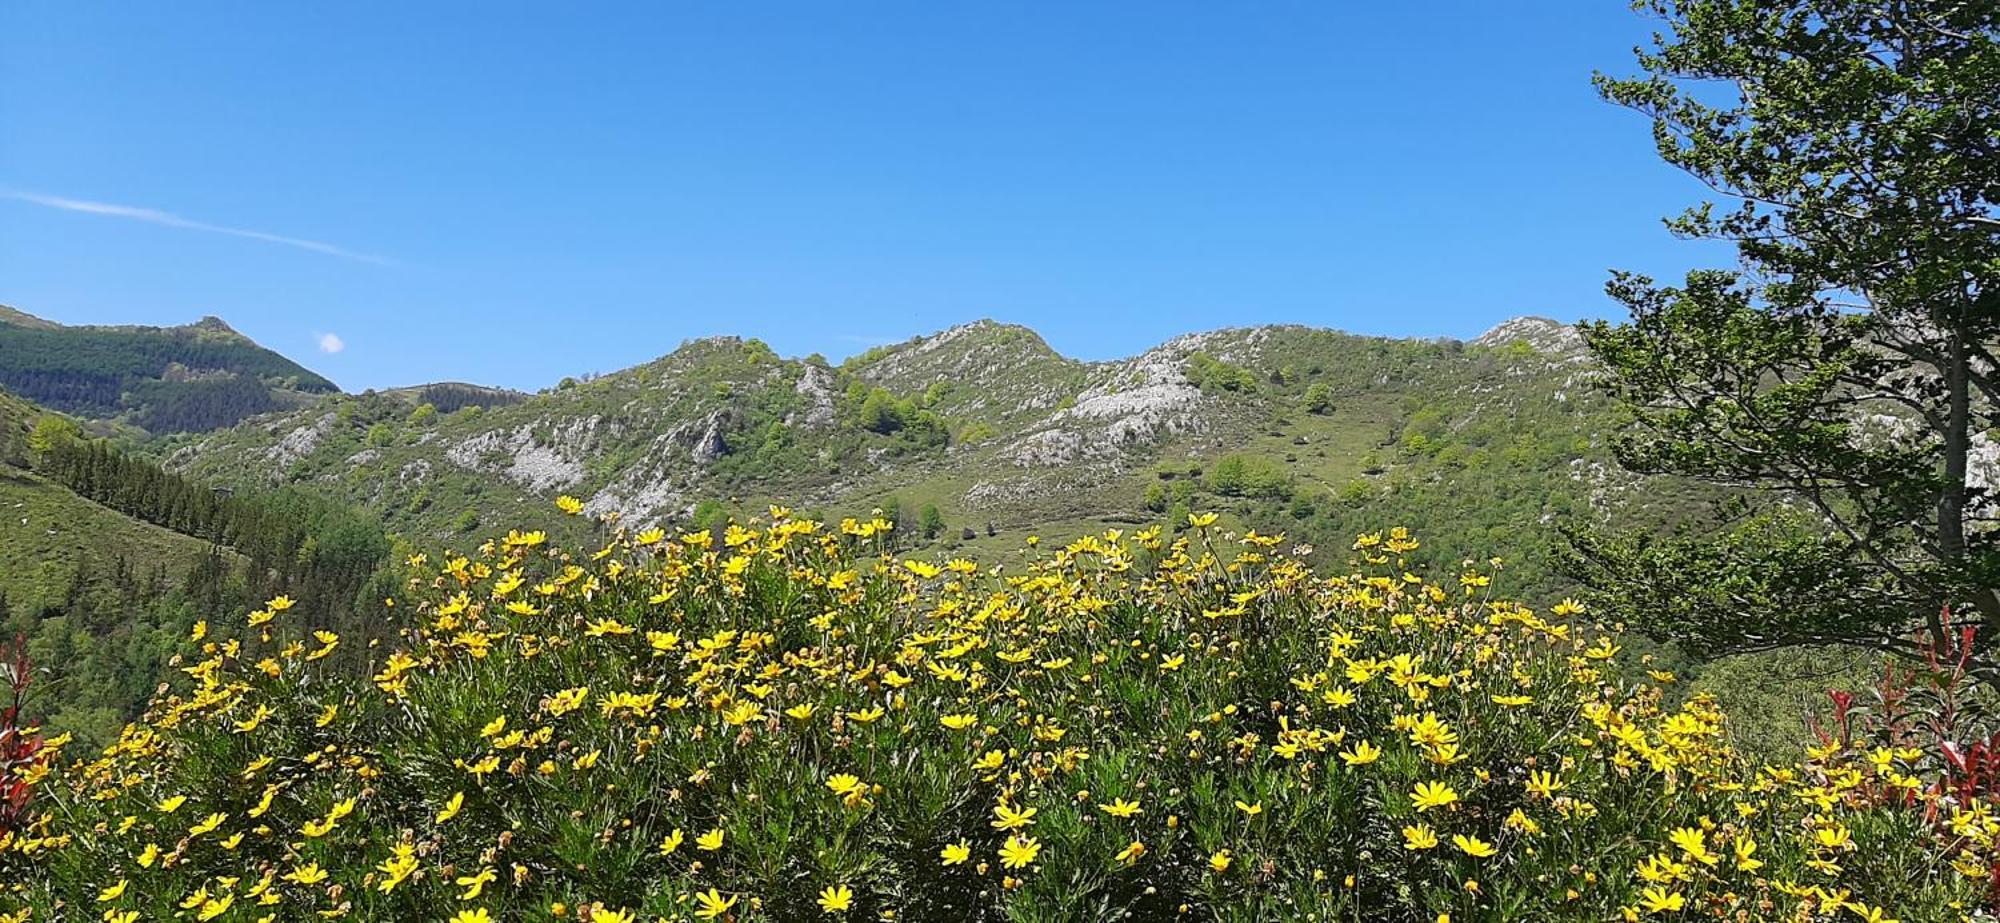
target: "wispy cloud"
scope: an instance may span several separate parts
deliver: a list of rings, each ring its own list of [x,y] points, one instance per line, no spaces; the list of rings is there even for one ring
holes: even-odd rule
[[[336,334],[328,332],[317,335],[318,347],[322,353],[335,354],[342,352],[345,347],[343,339]]]
[[[65,211],[128,219],[162,226],[221,234],[284,245],[341,258],[386,265],[391,262],[383,257],[352,251],[332,244],[257,230],[232,227],[191,220],[168,212],[147,208],[74,199],[13,190],[0,190],[0,197]]]

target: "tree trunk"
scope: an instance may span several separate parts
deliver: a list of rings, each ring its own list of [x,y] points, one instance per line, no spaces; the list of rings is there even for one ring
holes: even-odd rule
[[[1971,445],[1970,358],[1962,330],[1954,325],[1947,327],[1949,340],[1946,379],[1948,408],[1944,438],[1944,484],[1937,503],[1937,523],[1940,552],[1949,568],[1959,572],[1965,565],[1965,530],[1968,466]],[[1983,586],[1972,589],[1972,601],[1980,613],[1982,625],[1981,641],[1988,646],[2000,635],[2000,600],[1991,589]],[[1945,638],[1935,638],[1942,646]]]

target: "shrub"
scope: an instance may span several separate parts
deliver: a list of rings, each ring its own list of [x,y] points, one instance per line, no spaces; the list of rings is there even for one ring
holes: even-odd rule
[[[1289,468],[1281,462],[1265,456],[1242,454],[1230,454],[1218,459],[1206,475],[1207,487],[1216,494],[1232,497],[1261,497],[1283,499],[1288,498],[1292,491],[1292,476]]]
[[[1000,574],[970,562],[901,561],[882,552],[885,520],[826,525],[776,514],[762,527],[615,535],[600,552],[557,550],[539,533],[510,533],[469,557],[411,558],[404,649],[374,652],[368,680],[343,676],[324,658],[342,639],[289,624],[279,599],[222,637],[195,637],[174,687],[102,757],[29,780],[37,795],[23,832],[0,843],[0,912],[214,919],[542,920],[898,918],[902,920],[1207,919],[1606,919],[1662,911],[1747,919],[1827,919],[1891,908],[1907,919],[1940,919],[1978,901],[1980,881],[1949,868],[1946,851],[1975,866],[1991,853],[1859,784],[1905,771],[1904,757],[1754,771],[1727,748],[1722,717],[1705,698],[1666,708],[1667,674],[1650,675],[1573,604],[1541,613],[1494,596],[1487,573],[1450,571],[1434,582],[1408,576],[1418,544],[1400,531],[1361,537],[1348,574],[1317,576],[1276,536],[1224,534],[1203,514],[1177,539],[1156,529],[1085,537]]]
[[[1201,390],[1209,392],[1250,392],[1256,390],[1256,376],[1248,369],[1219,360],[1203,352],[1198,351],[1189,354],[1185,361],[1185,374],[1190,383]]]

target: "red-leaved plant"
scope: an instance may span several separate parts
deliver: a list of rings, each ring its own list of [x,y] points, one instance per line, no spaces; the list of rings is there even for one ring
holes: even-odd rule
[[[1974,675],[1975,625],[1954,625],[1949,606],[1941,610],[1939,629],[1918,634],[1916,658],[1886,661],[1882,680],[1873,690],[1873,702],[1859,706],[1852,691],[1829,690],[1833,706],[1829,722],[1813,721],[1813,730],[1823,746],[1839,744],[1842,751],[1857,747],[1887,747],[1922,753],[1912,764],[1913,773],[1928,781],[1928,797],[1920,799],[1916,791],[1874,783],[1863,789],[1879,800],[1923,807],[1925,820],[1949,837],[1947,811],[1953,807],[2000,800],[2000,727],[1996,727],[1993,690]],[[1989,906],[2000,910],[2000,862],[1989,870]]]
[[[27,813],[32,789],[28,780],[29,770],[44,759],[42,738],[23,725],[27,693],[33,677],[32,664],[27,653],[25,639],[17,637],[11,645],[0,639],[0,693],[8,696],[0,710],[0,837],[16,830]]]

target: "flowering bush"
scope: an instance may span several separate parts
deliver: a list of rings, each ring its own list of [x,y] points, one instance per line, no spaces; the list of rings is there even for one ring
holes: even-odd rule
[[[1657,915],[1761,919],[1953,919],[1980,912],[1988,845],[1877,793],[1874,783],[1911,773],[1918,754],[1890,747],[1797,767],[1750,769],[1727,748],[1722,715],[1704,698],[1664,708],[1665,674],[1649,674],[1571,603],[1542,613],[1490,596],[1489,575],[1470,569],[1436,583],[1409,572],[1417,543],[1400,530],[1359,539],[1352,574],[1318,577],[1277,536],[1221,534],[1204,515],[1180,538],[1152,530],[1087,537],[1014,568],[899,560],[880,552],[881,521],[824,525],[775,510],[769,523],[671,536],[654,528],[575,554],[515,532],[468,557],[412,558],[403,643],[372,651],[372,678],[348,679],[324,660],[343,639],[289,626],[282,597],[230,627],[197,626],[180,684],[101,756],[37,779],[33,813],[18,832],[0,835],[0,920],[405,920],[902,919],[1601,919]]]

